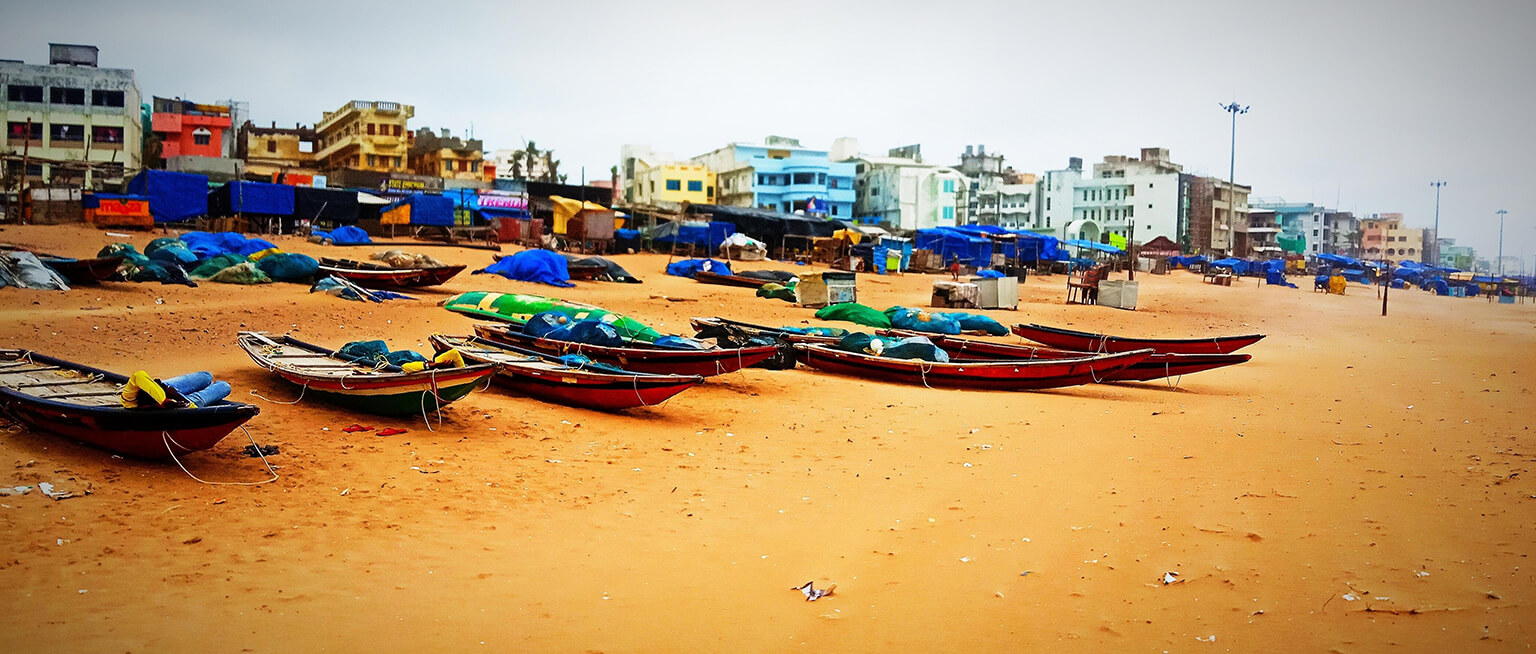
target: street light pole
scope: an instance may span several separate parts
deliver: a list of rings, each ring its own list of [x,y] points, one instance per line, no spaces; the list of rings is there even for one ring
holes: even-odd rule
[[[1443,265],[1440,259],[1438,230],[1440,195],[1440,189],[1446,185],[1446,182],[1438,180],[1430,184],[1435,188],[1436,195],[1435,208],[1434,234],[1433,249],[1434,257],[1431,263],[1436,266]]]
[[[1502,253],[1503,249],[1504,226],[1506,210],[1499,210],[1498,213],[1500,217],[1499,242],[1498,259],[1498,274],[1502,279],[1503,273],[1503,257]]]
[[[1235,230],[1236,219],[1235,208],[1235,129],[1236,117],[1240,114],[1245,114],[1249,110],[1249,106],[1240,105],[1234,101],[1229,104],[1218,103],[1221,108],[1231,114],[1231,142],[1229,156],[1229,193],[1228,198],[1229,222],[1228,230]],[[1229,233],[1229,242],[1232,237]]]

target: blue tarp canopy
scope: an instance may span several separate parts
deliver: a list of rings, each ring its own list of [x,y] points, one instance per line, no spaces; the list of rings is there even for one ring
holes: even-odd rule
[[[159,170],[143,170],[129,182],[128,189],[130,194],[147,197],[150,202],[150,211],[156,223],[177,222],[207,215],[208,179],[205,175]]]
[[[1011,230],[992,225],[960,225],[933,228],[941,230],[953,230],[969,236],[986,238],[996,243],[1000,252],[1009,258],[1016,258],[1029,261],[1040,260],[1054,260],[1058,258],[1060,242],[1054,237],[1024,230]],[[998,238],[1009,236],[1016,239]]]
[[[394,209],[403,205],[410,205],[411,211],[410,224],[414,225],[437,226],[452,226],[454,222],[454,200],[440,195],[430,195],[422,193],[415,193],[390,204],[381,209],[381,213]]]
[[[1081,239],[1071,239],[1063,242],[1067,245],[1080,248],[1086,248],[1108,253],[1113,254],[1123,254],[1125,250],[1106,244],[1093,242]]]
[[[958,258],[963,264],[981,268],[990,266],[993,249],[993,241],[988,238],[952,228],[944,227],[917,230],[914,244],[916,248],[930,250],[939,255],[945,263]]]
[[[657,243],[691,244],[703,247],[712,252],[716,251],[729,235],[736,232],[736,227],[733,223],[714,221],[710,222],[690,221],[674,222],[657,225],[653,233],[652,240]]]
[[[234,181],[226,183],[208,194],[209,215],[226,216],[247,213],[274,216],[293,216],[295,206],[295,194],[293,186],[259,182],[243,181]]]
[[[1193,256],[1171,256],[1166,259],[1168,264],[1174,266],[1189,266],[1195,264],[1205,264],[1211,262],[1205,255],[1195,255]]]

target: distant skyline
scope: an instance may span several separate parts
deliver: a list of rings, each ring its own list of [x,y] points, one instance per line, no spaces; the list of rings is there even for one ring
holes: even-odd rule
[[[1022,172],[1060,169],[1075,155],[1088,166],[1108,155],[1136,155],[1141,147],[1165,147],[1188,171],[1227,177],[1230,116],[1217,105],[1235,100],[1252,108],[1237,120],[1236,176],[1260,197],[1306,202],[1357,212],[1401,212],[1411,227],[1434,225],[1434,180],[1443,180],[1440,233],[1491,258],[1497,252],[1498,209],[1507,209],[1504,252],[1536,264],[1536,213],[1525,163],[1536,147],[1528,116],[1536,103],[1529,67],[1536,49],[1527,33],[1536,22],[1536,2],[1294,2],[1254,7],[1232,2],[801,2],[497,2],[240,3],[196,5],[150,0],[132,3],[57,0],[10,3],[0,24],[0,57],[45,64],[49,41],[99,45],[103,67],[133,68],[144,94],[204,101],[244,100],[256,124],[310,124],[352,99],[399,101],[416,106],[412,127],[448,128],[460,136],[471,126],[488,150],[521,147],[526,139],[553,150],[572,181],[606,179],[623,143],[641,143],[688,158],[733,141],[759,142],[768,134],[796,137],[806,146],[827,148],[837,136],[854,136],[868,154],[919,142],[926,161],[955,164],[966,145],[984,144]]]

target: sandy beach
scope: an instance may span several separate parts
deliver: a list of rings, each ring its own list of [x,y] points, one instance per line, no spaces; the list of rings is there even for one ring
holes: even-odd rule
[[[90,495],[55,501],[38,492],[0,497],[0,635],[13,651],[998,651],[1526,651],[1536,639],[1535,481],[1536,304],[1502,305],[1393,290],[1386,319],[1375,289],[1353,284],[1345,297],[1271,286],[1211,287],[1194,274],[1142,275],[1139,311],[1064,304],[1064,277],[1029,278],[1019,310],[986,312],[1003,323],[1036,322],[1125,335],[1188,337],[1265,332],[1249,363],[1176,380],[1010,393],[924,389],[797,370],[750,369],[716,378],[661,405],[617,414],[578,410],[489,389],[442,410],[442,424],[351,414],[310,399],[284,406],[299,394],[235,347],[238,330],[268,330],[331,346],[371,338],[430,352],[429,333],[469,334],[473,321],[436,305],[459,291],[490,290],[557,295],[626,313],[664,332],[688,332],[688,317],[717,315],[770,325],[820,324],[808,309],[663,274],[667,255],[615,255],[643,285],[583,282],[567,290],[466,273],[407,302],[353,303],[288,284],[171,286],[114,282],[64,293],[0,289],[0,348],[26,348],[123,373],[143,368],[158,376],[208,369],[263,412],[248,425],[258,443],[277,445],[278,482],[255,486],[201,485],[171,463],[123,460],[50,434],[13,429],[0,433],[0,487],[49,483]],[[119,239],[85,226],[5,227],[0,240],[79,257],[124,239],[141,248],[158,233]],[[182,461],[206,481],[260,481],[265,472],[240,432]],[[860,300],[871,307],[926,306],[934,276],[858,276]],[[381,247],[333,248],[281,236],[272,240],[288,251],[363,259]],[[483,268],[490,252],[444,247],[407,248]],[[810,603],[792,587],[836,583],[835,595]],[[409,430],[389,437],[341,431],[352,423]]]

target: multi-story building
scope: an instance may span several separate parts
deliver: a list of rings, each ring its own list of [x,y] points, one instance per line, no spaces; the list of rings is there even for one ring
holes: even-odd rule
[[[314,157],[323,171],[347,169],[384,173],[407,172],[410,145],[415,135],[408,130],[407,123],[414,114],[414,106],[391,102],[354,100],[334,111],[325,112],[322,119],[315,127],[319,150]]]
[[[1477,260],[1475,249],[1469,246],[1456,246],[1454,238],[1442,238],[1438,240],[1440,260],[1438,265],[1469,271]]]
[[[625,202],[638,205],[661,206],[673,204],[714,204],[716,200],[716,174],[700,163],[683,161],[668,153],[657,152],[644,145],[626,145],[621,148],[621,163],[619,169],[621,196]]]
[[[320,171],[315,156],[316,133],[313,129],[296,124],[294,128],[279,128],[273,123],[268,127],[258,127],[247,121],[240,126],[235,156],[244,161],[246,176],[267,181],[283,181],[292,176],[311,177]]]
[[[151,129],[160,140],[161,157],[193,156],[217,158],[226,156],[224,133],[231,127],[230,107],[224,105],[200,104],[178,98],[172,99],[152,97]]]
[[[1368,218],[1361,219],[1361,236],[1362,257],[1369,259],[1386,259],[1392,261],[1408,260],[1420,261],[1423,255],[1425,230],[1420,228],[1405,228],[1402,224],[1404,216],[1400,213],[1374,213]]]
[[[922,162],[920,148],[914,145],[890,150],[885,157],[860,155],[844,160],[853,164],[856,177],[853,216],[858,222],[882,225],[897,229],[912,230],[961,224],[969,181],[954,168]]]
[[[1142,148],[1140,158],[1116,155],[1106,156],[1103,163],[1095,164],[1091,175],[1083,176],[1081,158],[1071,158],[1066,169],[1047,172],[1038,185],[1038,218],[1029,229],[1070,239],[1100,240],[1102,234],[1111,233],[1145,243],[1161,235],[1177,242],[1185,232],[1180,165],[1172,163],[1165,148]]]
[[[1353,257],[1359,256],[1359,224],[1352,212],[1336,211],[1324,211],[1320,243],[1323,247],[1315,253],[1340,254]]]
[[[963,224],[975,224],[998,225],[1000,218],[1000,205],[1002,201],[1002,187],[1008,180],[1004,165],[1004,156],[1000,154],[987,154],[984,144],[973,146],[967,145],[965,151],[960,157],[960,164],[956,169],[969,180],[968,199]]]
[[[1188,227],[1187,236],[1179,242],[1192,252],[1225,257],[1234,252],[1236,225],[1247,225],[1249,209],[1247,199],[1251,189],[1246,186],[1233,184],[1225,180],[1181,173],[1179,180],[1182,195],[1179,204],[1187,210],[1183,212],[1185,223]]]
[[[91,188],[122,181],[125,171],[141,168],[142,125],[140,107],[140,92],[132,69],[98,68],[98,48],[86,45],[50,44],[49,65],[40,65],[11,60],[0,61],[0,114],[5,122],[5,173],[19,175],[26,157],[26,177],[38,182],[66,183]]]
[[[1283,232],[1279,220],[1279,214],[1273,209],[1255,209],[1250,211],[1246,224],[1239,223],[1233,226],[1234,242],[1232,251],[1235,256],[1261,258],[1267,258],[1281,254],[1282,249],[1278,239]]]
[[[1034,174],[1010,174],[1010,181],[1001,185],[998,225],[1008,229],[1033,229],[1037,222],[1037,186],[1039,181]]]
[[[484,157],[482,140],[453,137],[449,129],[443,127],[438,134],[424,127],[417,130],[409,150],[409,166],[416,175],[441,177],[446,180],[479,183],[484,181],[482,166]]]
[[[829,151],[802,147],[797,139],[769,136],[763,145],[733,143],[692,159],[717,175],[717,204],[760,208],[789,213],[797,211],[846,219],[853,218],[855,167],[853,163],[830,161]]]

